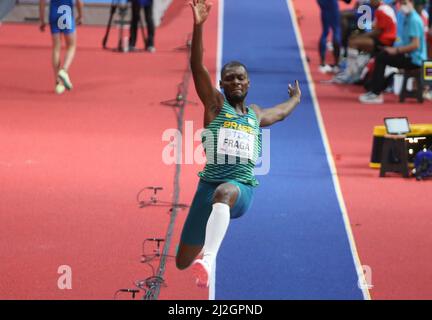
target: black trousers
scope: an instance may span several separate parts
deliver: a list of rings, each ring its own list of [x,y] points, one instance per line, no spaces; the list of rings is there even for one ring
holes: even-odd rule
[[[138,22],[139,24],[141,6],[139,0],[131,0],[132,6],[132,17],[131,21],[130,30],[129,47],[135,47],[137,38]],[[145,45],[146,49],[147,48],[154,45],[154,41],[155,29],[153,17],[153,1],[151,1],[149,5],[143,6],[145,18],[145,20],[147,27],[147,37]]]
[[[411,62],[411,57],[407,54],[402,54],[390,55],[385,51],[381,51],[376,55],[375,60],[375,66],[374,71],[372,76],[371,87],[371,91],[375,94],[379,94],[385,90],[386,82],[384,79],[385,70],[386,66],[392,66],[397,68],[410,69],[415,69],[420,67]]]

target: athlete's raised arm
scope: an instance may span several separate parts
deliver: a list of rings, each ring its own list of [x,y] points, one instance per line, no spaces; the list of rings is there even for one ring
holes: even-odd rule
[[[203,26],[208,17],[212,4],[207,2],[206,0],[194,0],[189,3],[193,11],[194,23],[191,50],[191,66],[195,87],[198,95],[207,110],[211,110],[222,106],[223,102],[223,95],[213,86],[210,75],[203,62]]]
[[[290,96],[289,100],[283,103],[277,105],[271,108],[259,108],[258,106],[254,106],[254,110],[255,110],[260,121],[260,126],[263,127],[269,126],[277,122],[285,119],[294,109],[300,102],[301,96],[301,92],[298,81],[296,79],[294,87],[289,84],[288,87],[288,91]]]

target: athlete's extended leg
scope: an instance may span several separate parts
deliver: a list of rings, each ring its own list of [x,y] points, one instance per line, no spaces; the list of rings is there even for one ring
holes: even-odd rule
[[[238,192],[236,187],[234,185],[225,183],[216,187],[209,183],[200,182],[190,209],[190,211],[184,226],[181,239],[176,257],[176,267],[182,270],[190,266],[197,256],[201,253],[207,238],[206,231],[208,223],[213,212],[213,207],[216,201],[223,201],[230,203],[230,201],[225,199],[230,197],[224,194],[228,192]],[[220,207],[218,204],[216,207]]]
[[[203,287],[208,287],[210,273],[217,255],[219,249],[224,238],[230,222],[230,210],[234,205],[239,195],[239,189],[234,185],[230,183],[223,183],[217,187],[214,194],[212,210],[206,226],[206,230],[205,241],[203,251],[203,258],[193,262],[193,272],[197,279],[197,285]]]
[[[66,48],[66,52],[63,66],[61,70],[59,72],[59,76],[62,80],[64,83],[65,87],[69,90],[71,90],[73,86],[69,76],[68,71],[73,61],[75,55],[76,49],[76,32],[72,32],[72,33],[65,34]]]
[[[74,32],[69,34],[65,34],[66,48],[66,52],[64,61],[63,68],[67,73],[73,61],[75,55],[76,49],[76,32]]]
[[[60,33],[56,33],[52,34],[52,63],[54,74],[55,85],[55,89],[56,93],[60,94],[64,92],[65,88],[61,82],[58,78],[58,73],[60,69],[60,65],[61,63],[60,59],[61,47],[61,40]]]

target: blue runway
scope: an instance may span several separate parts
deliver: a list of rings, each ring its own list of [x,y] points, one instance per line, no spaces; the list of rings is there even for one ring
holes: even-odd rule
[[[363,299],[363,294],[357,285],[358,278],[341,211],[339,206],[316,117],[286,0],[253,1],[253,6],[250,0],[225,0],[224,5],[224,21],[222,64],[232,60],[238,60],[248,65],[251,81],[248,101],[264,107],[272,106],[288,99],[287,84],[299,79],[302,92],[302,102],[290,117],[271,128],[271,169],[268,175],[258,176],[260,184],[255,191],[255,198],[251,210],[238,220],[233,220],[218,255],[216,278],[216,299]]]

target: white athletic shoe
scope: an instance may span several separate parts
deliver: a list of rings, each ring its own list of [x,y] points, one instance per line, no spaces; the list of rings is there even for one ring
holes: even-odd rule
[[[201,259],[198,259],[193,262],[192,267],[192,272],[196,279],[196,285],[201,288],[208,288],[209,286],[209,281],[211,268],[206,261],[205,261]]]
[[[432,101],[432,91],[427,91],[423,93],[423,98],[430,101],[431,99]]]
[[[156,50],[154,46],[150,46],[146,48],[146,51],[151,53],[155,53]]]
[[[377,95],[372,92],[368,92],[364,94],[359,96],[359,100],[361,103],[368,104],[382,104],[384,101],[383,95],[381,94]]]
[[[58,77],[63,81],[64,85],[65,86],[67,90],[71,90],[73,87],[73,86],[71,82],[70,78],[67,72],[63,69],[61,69],[58,73]]]
[[[61,83],[57,83],[55,87],[55,92],[60,95],[60,94],[64,93],[65,89],[65,86]]]
[[[331,73],[333,72],[333,68],[329,65],[325,64],[327,65],[320,65],[319,67],[319,71],[324,74]]]

